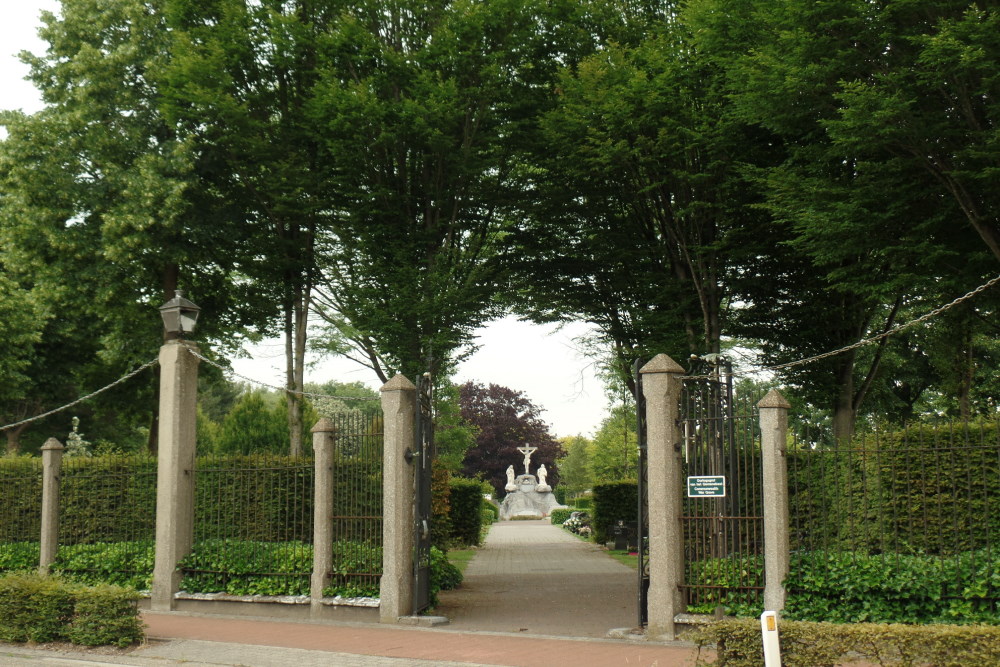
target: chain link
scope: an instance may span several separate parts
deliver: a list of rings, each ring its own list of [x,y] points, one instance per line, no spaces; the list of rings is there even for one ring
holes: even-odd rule
[[[762,366],[750,371],[733,372],[731,375],[735,377],[747,377],[763,371],[776,371],[801,366],[859,348],[881,340],[926,321],[942,313],[992,287],[1000,282],[1000,275],[964,295],[917,318],[869,338],[841,348],[791,362],[769,366]],[[694,380],[710,380],[718,378],[710,375],[684,375],[681,379]]]
[[[204,362],[222,371],[226,374],[240,379],[255,385],[262,386],[277,391],[310,398],[329,398],[347,401],[374,401],[381,400],[379,397],[338,396],[326,394],[306,392],[302,392],[271,384],[242,375],[227,367],[206,357],[195,350],[190,348],[186,348],[192,355]]]
[[[61,407],[49,411],[39,415],[0,427],[0,432],[5,431],[26,424],[34,422],[67,409],[92,398],[116,386],[125,382],[146,369],[158,363],[158,359],[153,359],[108,385]]]
[[[921,316],[904,324],[899,325],[872,337],[847,346],[811,357],[787,363],[763,367],[759,370],[771,371],[782,370],[803,365],[830,357],[862,347],[881,340],[926,321],[969,299],[1000,282],[1000,276],[998,276],[960,297]]]

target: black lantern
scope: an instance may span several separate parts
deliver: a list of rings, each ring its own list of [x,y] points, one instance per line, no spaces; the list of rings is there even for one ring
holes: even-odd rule
[[[159,308],[166,332],[170,338],[181,338],[186,334],[193,333],[200,310],[198,306],[184,297],[181,291],[177,290],[174,298],[169,301]]]

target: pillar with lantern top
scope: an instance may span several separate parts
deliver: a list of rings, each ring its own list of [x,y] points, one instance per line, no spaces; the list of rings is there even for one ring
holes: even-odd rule
[[[160,377],[159,396],[156,527],[155,558],[150,602],[152,610],[169,611],[174,609],[174,595],[178,591],[181,577],[176,565],[191,551],[193,540],[194,512],[194,474],[196,435],[197,380],[199,359],[191,352],[197,352],[197,346],[184,337],[193,333],[200,309],[177,290],[175,297],[160,307],[165,331],[165,341],[159,352]]]

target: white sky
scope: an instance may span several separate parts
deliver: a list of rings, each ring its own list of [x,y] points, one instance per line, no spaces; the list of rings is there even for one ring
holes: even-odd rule
[[[571,324],[558,331],[556,326],[538,326],[504,317],[479,331],[480,350],[459,368],[455,381],[460,383],[469,380],[503,385],[525,393],[532,402],[545,410],[542,415],[557,436],[591,435],[605,415],[604,387],[595,377],[591,361],[579,354],[574,339],[587,333],[588,327],[582,324]],[[23,50],[39,53],[45,52],[45,43],[38,39],[39,16],[43,9],[59,13],[59,0],[6,0],[0,17],[0,108],[35,112],[42,106],[35,88],[23,79],[28,69],[16,59],[16,54]],[[248,351],[254,359],[233,361],[237,373],[266,383],[283,385],[283,344],[279,341],[269,341]],[[315,361],[307,371],[307,381],[324,382],[333,379],[348,382],[358,380],[377,388],[378,384],[371,371],[346,360]]]

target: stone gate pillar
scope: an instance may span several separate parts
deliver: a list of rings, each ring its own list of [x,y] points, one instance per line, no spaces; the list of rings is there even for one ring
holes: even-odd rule
[[[384,417],[383,501],[383,572],[380,583],[380,623],[397,623],[399,619],[412,613],[413,597],[413,557],[415,478],[414,467],[406,455],[415,452],[415,385],[403,375],[397,375],[381,388],[381,400]]]
[[[681,525],[683,486],[681,449],[682,439],[678,422],[683,368],[667,355],[659,354],[641,368],[643,393],[646,400],[648,503],[650,582],[647,597],[647,637],[651,639],[675,640],[675,616],[686,609],[681,588],[684,569],[683,536]]]
[[[58,543],[60,500],[60,483],[63,453],[65,449],[64,445],[54,438],[49,438],[41,448],[43,464],[43,474],[40,547],[39,570],[40,574],[48,574],[50,566],[54,561],[57,554]]]
[[[322,610],[323,589],[327,586],[333,566],[333,506],[334,498],[333,461],[337,429],[333,421],[325,417],[317,422],[312,429],[314,458],[314,513],[313,540],[314,554],[310,593],[311,603],[311,616],[318,616]]]
[[[773,389],[758,403],[761,432],[763,499],[765,575],[764,610],[780,612],[785,607],[786,593],[783,582],[788,577],[790,562],[789,511],[786,447],[788,412],[790,405],[780,392]]]
[[[161,348],[159,357],[160,371],[160,389],[157,473],[156,530],[156,544],[150,608],[155,611],[171,611],[174,607],[174,595],[179,589],[181,575],[177,568],[178,563],[190,552],[193,542],[194,510],[194,477],[196,434],[197,376],[199,359],[192,354],[198,348],[194,343],[179,339],[166,342]]]

